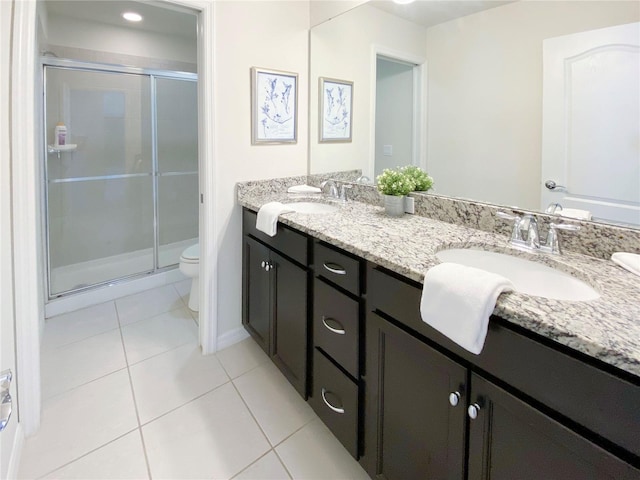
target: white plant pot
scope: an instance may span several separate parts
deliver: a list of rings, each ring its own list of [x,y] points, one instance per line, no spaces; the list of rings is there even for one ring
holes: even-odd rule
[[[405,196],[384,195],[384,201],[385,211],[387,215],[392,216],[402,216],[405,211],[404,204],[405,206]]]

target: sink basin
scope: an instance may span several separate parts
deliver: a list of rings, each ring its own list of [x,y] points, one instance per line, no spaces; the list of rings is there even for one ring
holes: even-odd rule
[[[579,301],[585,301],[599,298],[599,293],[586,283],[564,272],[545,265],[522,258],[506,254],[483,250],[453,248],[436,252],[436,257],[442,262],[456,263],[485,270],[508,278],[513,284],[516,291],[534,296],[560,300]]]
[[[321,214],[336,213],[339,209],[337,206],[323,203],[315,202],[293,202],[291,203],[287,203],[286,206],[297,213],[306,214]]]

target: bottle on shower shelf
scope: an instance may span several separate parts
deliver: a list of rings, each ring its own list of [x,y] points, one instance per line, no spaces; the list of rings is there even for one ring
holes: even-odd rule
[[[62,122],[58,122],[54,130],[55,139],[54,144],[56,147],[63,146],[67,145],[67,128]]]

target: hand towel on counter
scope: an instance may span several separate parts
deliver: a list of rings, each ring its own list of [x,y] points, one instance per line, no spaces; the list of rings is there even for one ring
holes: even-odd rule
[[[288,193],[307,194],[321,193],[321,189],[317,187],[310,186],[305,184],[306,185],[300,185],[289,187],[287,191]]]
[[[513,290],[513,286],[509,280],[499,275],[475,268],[453,263],[442,263],[428,270],[424,282],[420,308],[422,320],[464,348],[475,354],[479,354],[482,350],[487,332],[489,318],[495,307],[496,301],[501,292]]]
[[[612,254],[611,260],[625,269],[636,275],[640,276],[640,254],[629,253],[623,252],[617,252]]]
[[[562,208],[562,210],[558,212],[561,216],[581,220],[591,220],[592,216],[591,212],[587,210],[568,208]]]
[[[270,236],[275,236],[277,232],[277,224],[279,215],[283,213],[288,213],[293,211],[284,204],[280,202],[270,202],[263,205],[259,210],[257,214],[256,228]]]

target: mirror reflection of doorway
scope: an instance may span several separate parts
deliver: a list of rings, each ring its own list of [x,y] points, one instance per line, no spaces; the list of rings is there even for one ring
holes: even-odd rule
[[[415,108],[415,98],[416,80],[414,72],[416,65],[378,55],[376,62],[375,163],[374,176],[380,175],[385,168],[392,168],[418,163],[415,148],[414,134],[416,113]]]

